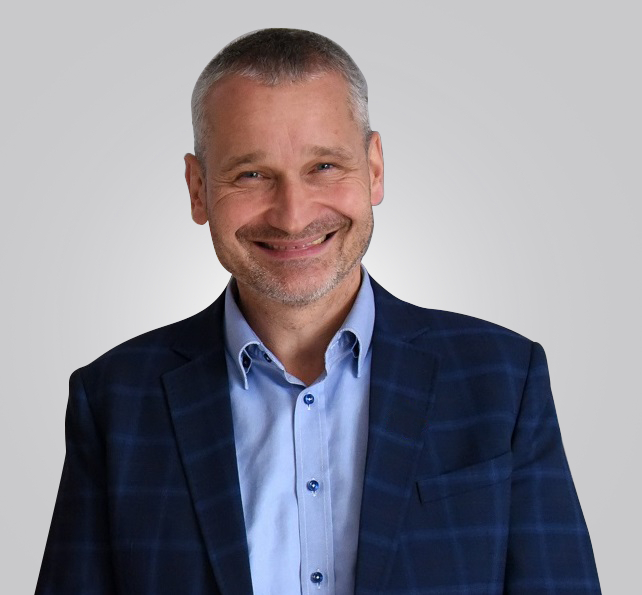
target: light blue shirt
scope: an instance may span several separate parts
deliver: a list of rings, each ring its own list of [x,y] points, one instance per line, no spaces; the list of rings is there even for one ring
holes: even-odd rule
[[[325,350],[325,371],[309,386],[290,374],[250,328],[235,302],[231,282],[226,291],[225,324],[226,354],[241,494],[249,549],[251,576],[255,595],[353,595],[354,588],[358,534],[367,442],[372,333],[374,322],[374,297],[367,272],[362,267],[362,282],[352,310]]]

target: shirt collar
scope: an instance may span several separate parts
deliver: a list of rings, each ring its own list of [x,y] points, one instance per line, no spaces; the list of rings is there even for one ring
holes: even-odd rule
[[[261,341],[249,325],[240,310],[237,304],[234,296],[235,290],[235,281],[232,277],[227,286],[225,296],[224,325],[226,351],[231,355],[237,369],[241,376],[244,388],[248,389],[247,373],[251,366],[251,359],[248,355],[246,349],[251,345],[256,345],[263,349],[264,347]]]
[[[373,332],[375,315],[374,296],[369,276],[364,266],[361,266],[362,278],[361,285],[352,308],[344,322],[331,341],[326,352],[326,364],[330,349],[350,333],[354,338],[351,345],[353,353],[357,360],[357,377],[360,377],[367,354],[370,347]]]
[[[357,377],[360,377],[371,342],[373,332],[375,315],[374,296],[369,276],[363,264],[361,268],[362,276],[361,284],[352,308],[344,322],[330,342],[325,355],[327,368],[329,362],[330,352],[348,340],[354,356],[357,360]],[[224,330],[226,349],[234,362],[245,389],[249,388],[247,374],[251,367],[251,359],[247,353],[247,347],[255,345],[274,360],[278,361],[262,342],[246,321],[236,302],[235,295],[235,281],[233,277],[228,284],[225,294]]]

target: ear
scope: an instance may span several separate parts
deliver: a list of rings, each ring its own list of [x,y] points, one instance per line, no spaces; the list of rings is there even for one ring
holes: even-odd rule
[[[206,189],[204,173],[198,160],[195,155],[187,153],[184,158],[185,164],[185,176],[190,196],[192,218],[197,224],[202,225],[208,221],[206,206]]]
[[[371,205],[376,206],[382,202],[384,195],[384,169],[382,145],[380,134],[376,131],[372,133],[369,143],[368,154],[368,158],[370,178]]]

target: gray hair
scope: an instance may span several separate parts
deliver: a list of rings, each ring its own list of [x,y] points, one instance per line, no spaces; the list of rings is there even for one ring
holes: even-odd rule
[[[353,116],[362,130],[366,147],[372,133],[369,124],[367,83],[361,71],[346,51],[333,41],[317,33],[297,29],[269,28],[245,34],[224,47],[208,64],[199,77],[193,91],[191,103],[195,154],[204,167],[206,122],[205,101],[214,83],[229,75],[239,75],[269,86],[275,86],[285,82],[299,82],[309,80],[320,74],[328,72],[337,72],[343,76],[348,86],[348,97]]]

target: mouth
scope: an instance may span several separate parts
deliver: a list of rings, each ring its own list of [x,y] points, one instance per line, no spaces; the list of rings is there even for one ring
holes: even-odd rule
[[[308,250],[325,243],[337,232],[335,231],[322,235],[314,239],[307,239],[292,241],[273,241],[269,242],[257,241],[256,244],[265,249],[280,252],[294,252]]]

